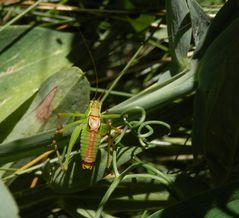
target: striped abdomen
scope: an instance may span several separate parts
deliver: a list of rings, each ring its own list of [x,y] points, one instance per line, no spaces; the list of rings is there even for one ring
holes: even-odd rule
[[[81,135],[81,149],[82,167],[84,169],[92,169],[95,161],[98,149],[98,144],[99,146],[101,137],[98,131],[91,130],[86,126],[87,127],[83,128]]]

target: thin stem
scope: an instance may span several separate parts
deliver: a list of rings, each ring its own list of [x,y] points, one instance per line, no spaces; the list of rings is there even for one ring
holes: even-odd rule
[[[122,92],[118,91],[114,91],[112,90],[110,94],[113,95],[125,97],[129,97],[127,98],[132,97],[134,96],[134,95],[130,93]],[[100,88],[96,88],[92,87],[90,88],[91,90],[92,91],[100,93],[105,93],[106,91],[107,90]]]
[[[100,218],[105,204],[106,204],[114,190],[117,188],[118,184],[122,181],[124,177],[128,172],[141,165],[143,164],[140,161],[139,163],[135,163],[131,165],[118,176],[115,177],[112,183],[106,192],[102,199],[96,212],[96,218]]]
[[[45,152],[37,157],[37,158],[34,159],[20,168],[14,173],[17,174],[18,174],[23,171],[30,168],[31,167],[37,163],[48,157],[49,155],[55,151],[56,150],[51,150],[46,152]]]
[[[116,85],[121,78],[132,64],[135,60],[139,53],[140,53],[144,46],[142,45],[141,45],[130,60],[124,68],[119,75],[114,81],[103,97],[102,96],[101,102],[102,102],[107,98],[109,94]]]
[[[14,23],[26,14],[37,6],[42,0],[39,0],[33,4],[24,11],[17,16],[15,17],[3,26],[0,28],[0,32],[4,30],[6,28]]]
[[[131,175],[126,175],[123,179],[123,180],[127,179],[136,178],[146,178],[146,179],[150,178],[158,181],[164,185],[168,186],[169,185],[168,182],[169,181],[167,181],[163,178],[156,175],[146,174],[129,174]]]
[[[113,170],[116,177],[118,177],[120,175],[117,167],[117,157],[116,153],[117,153],[116,149],[113,150],[112,158]]]

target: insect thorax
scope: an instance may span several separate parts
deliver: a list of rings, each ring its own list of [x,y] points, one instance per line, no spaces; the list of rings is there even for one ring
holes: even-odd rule
[[[89,129],[92,131],[94,131],[98,132],[99,129],[101,124],[100,122],[101,116],[101,111],[100,113],[101,108],[101,104],[100,101],[96,100],[92,100],[90,103],[89,109],[88,120]]]

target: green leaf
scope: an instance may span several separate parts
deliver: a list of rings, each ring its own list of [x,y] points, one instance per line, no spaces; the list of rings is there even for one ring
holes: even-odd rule
[[[204,154],[212,174],[212,178],[215,184],[220,184],[233,179],[238,178],[239,168],[239,104],[238,100],[239,88],[238,84],[239,78],[238,62],[239,56],[239,46],[237,37],[239,34],[239,15],[232,21],[229,17],[229,23],[212,42],[205,52],[200,64],[199,73],[199,86],[196,94],[194,114],[193,141],[193,146],[196,155],[200,154]],[[221,21],[226,22],[222,18],[218,18],[215,22]],[[220,13],[220,16],[224,16],[226,13]],[[232,13],[236,9],[232,8]],[[213,26],[219,26],[218,23]]]
[[[211,23],[204,40],[199,44],[195,52],[194,57],[197,58],[202,58],[202,57],[208,48],[211,44],[220,34],[223,31],[229,26],[231,22],[233,22],[235,18],[239,15],[238,6],[237,0],[229,0],[231,1],[227,1],[225,4],[217,14],[218,15],[214,18],[212,23]]]
[[[2,181],[0,179],[0,197],[1,195],[0,202],[0,217],[3,218],[19,218],[18,213],[18,208],[16,204],[16,203],[13,198],[9,191]]]
[[[49,150],[49,145],[51,145],[52,141],[53,138],[56,131],[55,129],[46,132],[37,134],[31,137],[23,138],[13,141],[0,144],[0,165],[2,165],[13,161],[17,161],[23,158],[30,157],[41,154],[42,153]],[[68,140],[68,138],[62,137],[58,138],[56,137],[57,143],[58,141],[58,146],[62,146],[67,144]],[[65,137],[69,137],[69,133],[65,135],[67,136]]]
[[[154,20],[156,18],[153,16],[145,15],[141,15],[135,19],[129,18],[130,25],[131,24],[134,28],[137,33],[138,32],[145,30]]]
[[[68,212],[75,212],[80,208],[96,210],[102,197],[109,187],[111,183],[106,180],[102,180],[104,181],[99,182],[90,188],[76,192],[72,193],[59,193],[44,186],[40,187],[39,186],[34,189],[30,189],[16,196],[16,199],[18,203],[20,208],[24,208],[23,214],[27,214],[30,218],[33,216],[28,215],[35,211],[39,206],[47,204],[51,207],[53,202],[57,202],[59,206]],[[157,182],[151,179],[140,179],[136,178],[138,179],[124,181],[118,186],[105,206],[106,211],[116,212],[117,211],[139,211],[139,207],[141,210],[148,209],[152,209],[165,207],[171,205],[176,202],[174,198],[171,198],[169,193],[164,186]],[[36,198],[36,192],[39,193]],[[45,208],[43,206],[43,211]],[[55,207],[55,204],[52,206]],[[49,210],[49,206],[47,209]]]
[[[188,0],[188,6],[190,11],[190,15],[192,24],[192,29],[193,35],[195,42],[196,47],[202,39],[206,32],[210,23],[210,20],[206,13],[205,13],[197,2],[198,1],[192,0]]]
[[[82,166],[82,161],[79,153],[73,155],[70,161],[68,168],[66,172],[62,170],[58,162],[56,165],[50,164],[46,167],[45,172],[45,176],[51,186],[51,188],[58,192],[65,193],[73,193],[77,191],[81,191],[86,189],[98,182],[104,177],[108,169],[106,163],[108,153],[103,149],[99,149],[93,170],[86,170],[82,169],[81,164]],[[136,155],[145,150],[143,147],[138,147],[134,146],[130,148],[128,147],[121,148],[119,152],[118,163],[119,168],[123,164],[132,159],[132,153]]]
[[[64,68],[51,76],[43,83],[29,108],[25,114],[22,118],[17,124],[12,131],[5,141],[6,142],[22,138],[30,137],[40,131],[56,128],[59,122],[64,120],[60,120],[57,116],[58,113],[67,112],[73,113],[76,112],[83,113],[86,109],[88,105],[90,96],[90,88],[89,83],[85,77],[83,72],[77,67],[73,67],[71,68]]]
[[[142,92],[109,109],[108,112],[111,113],[121,113],[129,110],[137,106],[143,107],[147,111],[151,111],[155,109],[158,109],[170,103],[174,100],[190,93],[195,90],[195,76],[197,63],[193,62],[190,70],[174,76],[161,84],[155,84],[149,88]]]
[[[43,81],[51,75],[63,67],[71,65],[70,61],[66,58],[71,50],[71,45],[74,34],[59,32],[37,27],[36,28],[24,27],[17,27],[11,27],[1,32],[0,37],[1,44],[0,47],[0,104],[0,122],[15,111],[21,105],[35,93],[36,93]]]
[[[179,0],[168,0],[166,1],[167,19],[167,24],[169,40],[170,50],[172,58],[174,69],[174,73],[177,73],[184,69],[188,66],[188,62],[187,53],[190,47],[191,39],[191,23],[189,14],[189,10],[187,4],[185,0],[177,1]]]
[[[239,213],[238,205],[239,201],[239,183],[236,182],[229,185],[220,187],[220,188],[210,190],[181,202],[173,206],[167,208],[156,212],[147,218],[168,218],[175,217],[179,218],[192,217],[199,218],[203,217],[208,218],[216,218],[221,217],[219,218],[230,217],[238,217]]]

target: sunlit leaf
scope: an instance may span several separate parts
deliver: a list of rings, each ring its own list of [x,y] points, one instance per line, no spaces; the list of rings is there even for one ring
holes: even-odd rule
[[[71,45],[74,34],[69,33],[65,33],[46,29],[37,27],[33,28],[21,26],[21,27],[15,26],[17,27],[11,27],[1,32],[0,37],[1,44],[0,45],[0,118],[0,122],[4,120],[8,116],[15,111],[38,90],[43,81],[51,75],[63,67],[71,65],[70,61],[66,58],[71,50]]]
[[[22,138],[30,137],[40,131],[56,128],[60,121],[63,126],[63,120],[59,120],[57,114],[65,112],[77,112],[81,113],[84,112],[89,102],[90,93],[90,89],[89,84],[82,71],[79,68],[74,67],[70,68],[64,68],[51,76],[43,83],[29,108],[25,114],[22,118],[17,124],[12,131],[5,141],[5,142]]]

